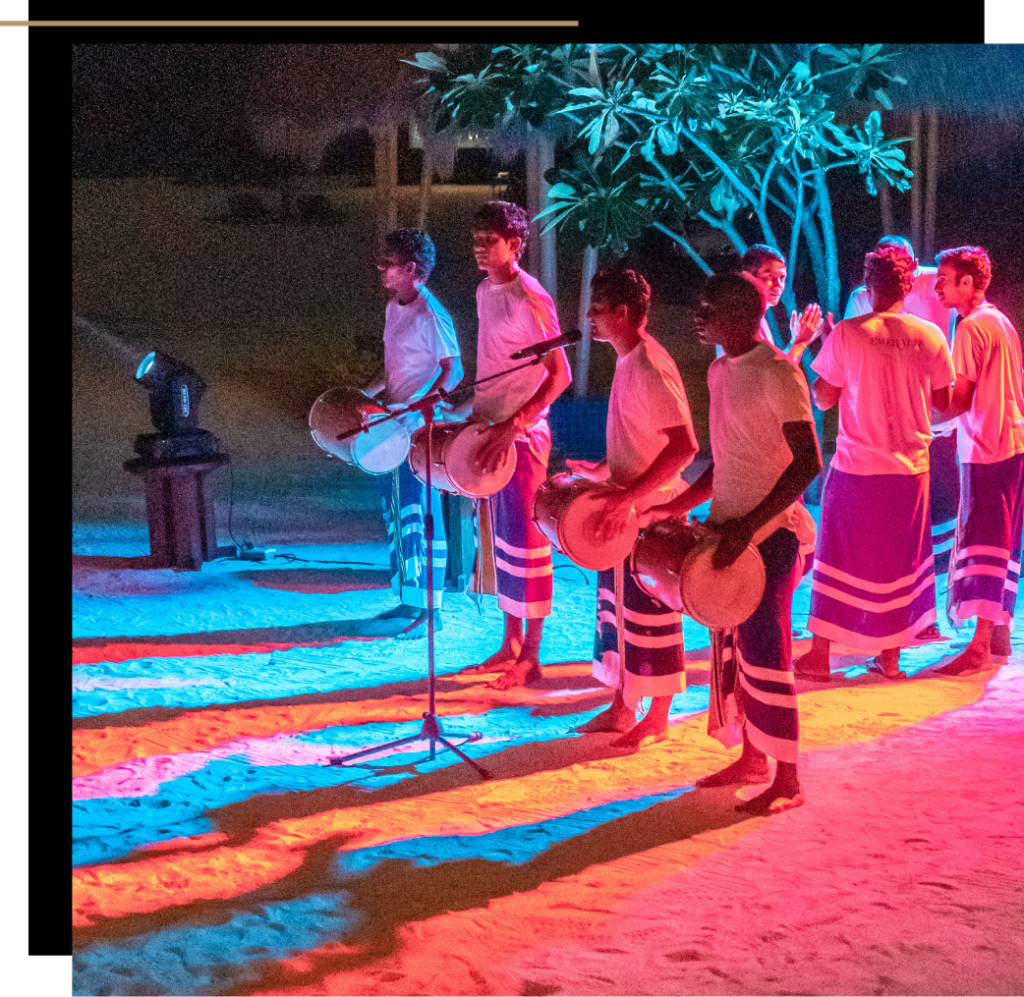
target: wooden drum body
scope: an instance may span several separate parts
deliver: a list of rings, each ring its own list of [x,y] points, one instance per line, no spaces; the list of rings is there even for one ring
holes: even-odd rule
[[[709,629],[729,629],[746,621],[761,602],[765,586],[764,566],[758,550],[751,544],[730,567],[716,571],[712,566],[712,557],[721,535],[699,524],[683,520],[665,520],[650,525],[641,532],[633,551],[630,568],[640,588],[672,609],[682,612]]]
[[[593,570],[608,570],[628,557],[637,537],[639,524],[635,515],[631,515],[622,533],[607,542],[599,542],[595,535],[595,525],[609,497],[619,490],[615,486],[593,482],[581,476],[562,472],[551,477],[539,488],[534,508],[534,522],[555,548],[580,566]]]
[[[322,449],[370,474],[378,475],[391,472],[405,460],[409,453],[410,441],[408,431],[395,419],[380,421],[389,411],[361,391],[350,387],[339,387],[328,390],[315,401],[310,411],[309,424],[312,437]],[[368,423],[368,429],[340,441],[337,436]]]
[[[479,468],[479,454],[491,427],[484,422],[434,424],[431,441],[433,464],[431,471],[431,487],[470,498],[482,498],[495,494],[507,485],[515,471],[516,455],[514,443],[510,445],[507,453],[495,471],[486,474]],[[427,426],[413,432],[409,457],[410,465],[416,477],[426,484]]]

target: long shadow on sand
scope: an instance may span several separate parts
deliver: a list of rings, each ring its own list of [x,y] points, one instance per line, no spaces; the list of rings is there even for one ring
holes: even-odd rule
[[[269,990],[313,984],[327,974],[350,970],[380,959],[397,950],[402,925],[455,911],[486,907],[492,900],[537,890],[546,883],[581,873],[586,869],[750,819],[736,812],[734,791],[726,790],[677,791],[682,795],[615,817],[615,807],[597,807],[544,821],[539,824],[471,836],[451,836],[448,847],[432,838],[429,864],[409,858],[394,858],[366,853],[367,869],[345,869],[338,853],[348,839],[342,834],[309,845],[301,868],[271,884],[227,900],[198,901],[145,914],[106,919],[75,932],[74,946],[77,951],[100,942],[130,941],[149,932],[220,924],[230,933],[234,916],[315,895],[336,897],[339,918],[337,933],[316,943],[342,942],[348,952],[306,951],[302,969],[275,960],[254,958],[244,972],[244,990]],[[575,906],[599,911],[603,896],[584,890]],[[507,860],[479,856],[506,852],[510,834],[523,842],[509,851]],[[221,993],[240,993],[226,980]]]
[[[107,727],[143,727],[150,723],[170,720],[183,716],[213,711],[219,712],[251,709],[272,706],[294,706],[384,700],[394,697],[423,697],[425,710],[427,701],[428,682],[425,677],[416,680],[386,683],[375,686],[347,687],[286,697],[205,704],[201,706],[177,707],[145,707],[72,719],[72,729],[101,729]],[[547,691],[593,689],[596,694],[585,701],[575,700],[566,708],[543,705],[532,708],[531,716],[550,716],[591,710],[610,700],[612,692],[589,676],[568,676],[541,679],[528,687],[542,694]],[[435,679],[435,690],[440,693],[471,692],[477,696],[487,694],[487,678],[470,685],[441,676]],[[488,708],[497,708],[510,705],[508,698],[493,695]]]

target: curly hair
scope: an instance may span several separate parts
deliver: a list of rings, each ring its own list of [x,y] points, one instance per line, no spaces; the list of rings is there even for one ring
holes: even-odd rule
[[[893,296],[903,299],[913,287],[915,267],[915,261],[909,252],[901,245],[886,244],[864,256],[864,282],[869,291],[879,290],[887,296]]]
[[[592,298],[614,307],[624,303],[627,307],[631,321],[640,322],[646,317],[650,305],[651,291],[649,283],[642,275],[631,269],[606,268],[597,272],[592,279],[591,284]]]
[[[421,229],[400,228],[388,232],[384,237],[383,241],[385,252],[393,254],[396,260],[403,265],[409,262],[414,262],[416,266],[415,272],[418,279],[425,282],[429,277],[435,265],[436,255],[435,245],[428,233]]]
[[[986,251],[980,247],[974,246],[965,246],[942,251],[935,256],[936,265],[948,265],[953,267],[958,281],[965,276],[972,276],[974,289],[984,293],[989,287],[992,276],[991,261]]]
[[[474,215],[473,224],[474,230],[495,232],[505,239],[517,237],[522,241],[516,258],[521,257],[529,236],[529,218],[526,211],[518,204],[501,200],[485,202]]]

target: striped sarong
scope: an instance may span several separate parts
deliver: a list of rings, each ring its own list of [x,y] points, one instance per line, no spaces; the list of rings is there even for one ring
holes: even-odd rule
[[[389,540],[392,590],[403,604],[421,609],[427,607],[426,576],[427,550],[424,523],[427,487],[414,475],[406,461],[392,472],[378,477],[383,517]],[[431,510],[434,522],[434,539],[432,544],[434,589],[433,606],[440,609],[447,563],[447,546],[440,496],[436,489],[431,489]]]
[[[977,616],[1014,629],[1013,617],[1019,580],[1022,545],[1022,522],[1024,518],[1024,455],[1017,455],[1006,460],[988,464],[969,463],[961,465],[961,505],[954,549],[955,560],[948,593],[947,615],[954,625]]]
[[[960,494],[960,483],[956,432],[955,427],[950,435],[933,437],[930,447],[930,502],[932,549],[935,573],[939,575],[948,571],[951,550],[956,529]]]
[[[831,468],[824,489],[818,542],[813,571],[811,605],[808,627],[811,633],[866,653],[876,653],[888,648],[905,646],[936,617],[928,475],[853,475]]]
[[[622,680],[623,700],[628,708],[635,709],[642,697],[662,697],[685,691],[686,686],[681,615],[640,589],[627,566],[623,572],[622,606],[625,676],[620,676],[619,637],[616,618],[615,568],[598,572],[598,597],[594,657],[592,669],[595,677],[606,686],[618,687]]]
[[[798,709],[791,658],[791,605],[800,543],[794,533],[787,529],[778,529],[758,545],[766,573],[765,592],[757,608],[748,620],[733,629],[712,631],[711,699],[708,716],[708,733],[729,748],[738,743],[740,728],[754,747],[779,761],[796,764],[798,757]]]
[[[553,584],[551,544],[533,521],[533,510],[537,492],[547,477],[547,458],[550,451],[550,431],[543,421],[515,440],[517,462],[515,472],[508,485],[488,499],[492,533],[494,570],[499,609],[523,620],[550,616]]]

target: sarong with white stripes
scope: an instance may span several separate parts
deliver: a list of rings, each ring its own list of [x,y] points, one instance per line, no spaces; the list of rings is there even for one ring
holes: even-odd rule
[[[869,654],[909,644],[924,627],[935,621],[936,611],[928,475],[854,475],[831,468],[822,497],[820,529],[812,579],[812,594],[808,628],[811,633]]]
[[[426,576],[427,548],[424,527],[426,500],[426,486],[412,472],[406,461],[391,473],[379,476],[382,510],[390,548],[391,588],[403,604],[421,609],[427,607]],[[434,537],[432,545],[434,590],[433,606],[440,609],[447,563],[447,545],[440,496],[436,489],[431,489],[431,508],[434,524]]]
[[[517,461],[515,473],[507,486],[488,499],[493,539],[494,566],[499,609],[523,620],[550,616],[553,585],[552,559],[550,542],[533,522],[533,509],[537,493],[547,476],[547,457],[550,450],[550,433],[546,422],[541,422],[515,441]]]
[[[976,616],[1013,629],[1013,618],[1020,572],[1024,510],[1024,455],[1017,455],[1006,460],[989,464],[969,463],[961,465],[961,507],[954,549],[955,558],[948,594],[947,614],[952,622],[959,623]]]
[[[739,742],[741,729],[754,747],[779,761],[796,764],[798,757],[798,710],[791,659],[791,607],[799,545],[797,537],[789,529],[778,529],[758,545],[766,573],[765,592],[757,608],[748,620],[733,629],[712,631],[712,659],[711,698],[708,717],[708,733],[730,748]]]
[[[932,547],[935,574],[939,575],[947,572],[956,529],[960,494],[960,480],[957,453],[956,428],[949,435],[933,437],[930,447],[930,502]]]
[[[597,576],[598,598],[593,673],[598,680],[609,687],[618,687],[622,678],[623,699],[627,707],[635,709],[641,698],[671,696],[686,689],[681,615],[640,589],[627,566],[623,573],[623,615],[625,675],[620,677],[619,636],[617,628],[614,580],[615,568],[600,571]]]

